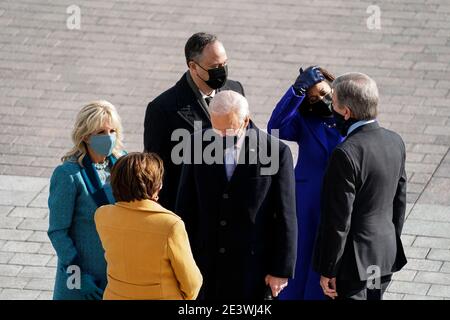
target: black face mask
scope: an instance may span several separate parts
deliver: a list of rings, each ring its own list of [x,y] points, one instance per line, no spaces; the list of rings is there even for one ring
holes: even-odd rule
[[[336,125],[336,129],[340,132],[341,136],[346,137],[348,132],[348,130],[352,125],[358,121],[358,120],[351,118],[345,121],[345,117],[337,112],[332,108],[332,113],[333,113]]]
[[[215,89],[221,88],[225,83],[227,79],[228,73],[228,65],[221,66],[217,68],[208,69],[208,70],[205,69],[197,63],[196,64],[201,68],[206,71],[208,72],[209,77],[208,81],[201,78],[210,88]]]
[[[305,98],[305,100],[302,104],[299,109],[301,114],[306,116],[329,117],[333,115],[332,108],[332,104],[331,95],[327,95],[317,102],[313,103],[314,104],[309,103]]]

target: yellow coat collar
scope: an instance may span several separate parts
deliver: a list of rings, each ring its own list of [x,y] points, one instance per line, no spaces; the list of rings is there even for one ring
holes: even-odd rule
[[[149,200],[145,199],[147,200],[142,200],[130,202],[116,202],[116,206],[125,208],[127,209],[144,211],[157,212],[174,214],[174,213],[166,209],[156,202],[152,200]]]

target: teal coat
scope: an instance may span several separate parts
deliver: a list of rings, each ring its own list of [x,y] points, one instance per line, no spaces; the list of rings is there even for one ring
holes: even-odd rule
[[[54,299],[59,300],[82,300],[86,298],[76,289],[68,290],[67,283],[68,277],[72,274],[67,274],[64,266],[70,265],[77,256],[82,273],[87,273],[94,277],[98,286],[104,291],[107,283],[106,274],[106,262],[104,256],[104,251],[95,226],[94,216],[97,206],[88,191],[80,172],[81,166],[75,161],[66,161],[54,170],[50,183],[50,192],[48,201],[49,211],[49,224],[48,235],[58,257],[57,271],[54,290]],[[105,185],[105,192],[112,196],[112,191],[110,185]]]

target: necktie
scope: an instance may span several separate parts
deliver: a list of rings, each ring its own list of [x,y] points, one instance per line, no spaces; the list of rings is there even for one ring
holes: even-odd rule
[[[230,181],[233,174],[236,166],[236,147],[233,146],[233,147],[225,149],[225,168],[228,181]]]

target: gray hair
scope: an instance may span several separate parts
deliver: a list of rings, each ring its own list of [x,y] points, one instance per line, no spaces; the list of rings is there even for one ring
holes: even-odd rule
[[[362,73],[355,73],[347,73],[336,78],[332,84],[332,87],[336,93],[336,96],[339,108],[346,106],[352,111],[353,117],[357,120],[370,120],[375,119],[378,113],[377,106],[378,106],[379,96],[378,89],[375,81],[368,76]]]
[[[217,93],[211,101],[209,106],[210,114],[223,115],[233,113],[237,114],[239,118],[240,122],[243,122],[248,115],[249,117],[249,107],[248,102],[246,98],[240,94],[234,91],[230,90],[225,90]]]

